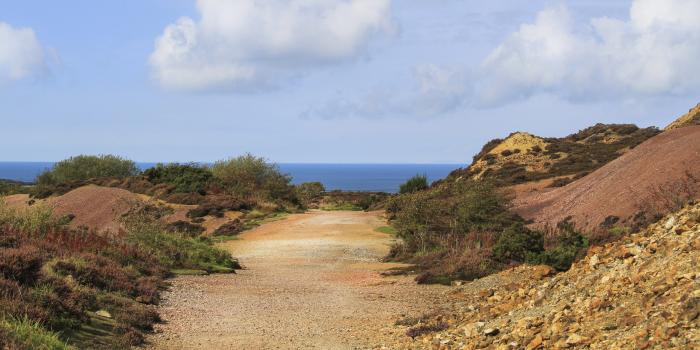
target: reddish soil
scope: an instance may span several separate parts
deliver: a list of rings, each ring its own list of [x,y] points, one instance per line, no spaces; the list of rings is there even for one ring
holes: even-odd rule
[[[91,185],[78,188],[59,197],[53,198],[48,201],[54,208],[55,215],[66,215],[71,214],[76,216],[69,224],[73,227],[80,227],[82,226],[99,231],[106,231],[117,232],[120,228],[119,219],[131,209],[145,200],[141,196],[123,189],[93,186]]]
[[[643,209],[646,203],[659,203],[678,195],[671,190],[682,183],[686,185],[690,183],[687,173],[700,178],[700,125],[667,131],[647,141],[589,175],[562,188],[534,192],[520,191],[520,195],[515,201],[515,210],[525,218],[534,220],[536,226],[552,226],[568,217],[581,229],[594,230],[610,216],[616,216],[620,218],[619,224],[629,224],[634,216]],[[693,192],[695,199],[700,198],[700,189],[695,182]]]

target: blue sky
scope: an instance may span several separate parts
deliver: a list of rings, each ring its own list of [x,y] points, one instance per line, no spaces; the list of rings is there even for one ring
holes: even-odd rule
[[[60,1],[26,0],[0,3],[0,161],[52,161],[78,154],[114,153],[139,161],[210,161],[249,152],[280,162],[385,163],[467,163],[486,141],[520,129],[544,136],[562,136],[598,122],[663,126],[700,101],[700,26],[693,17],[700,5],[694,0],[548,1],[386,0],[180,0]]]

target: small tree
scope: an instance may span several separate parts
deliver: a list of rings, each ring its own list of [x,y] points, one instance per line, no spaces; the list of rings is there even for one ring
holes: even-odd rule
[[[115,177],[122,178],[137,175],[139,170],[133,161],[118,156],[110,155],[101,155],[97,156],[85,155],[79,155],[61,161],[57,163],[49,170],[44,171],[37,177],[36,182],[40,185],[52,185],[64,183],[72,181],[84,181],[92,178],[111,177]]]
[[[414,193],[423,190],[427,189],[429,187],[428,182],[427,176],[423,175],[417,174],[406,181],[404,184],[400,185],[400,194]]]

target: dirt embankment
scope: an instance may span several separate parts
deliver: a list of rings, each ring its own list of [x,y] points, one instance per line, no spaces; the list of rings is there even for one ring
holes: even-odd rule
[[[700,194],[700,189],[691,177],[700,178],[700,126],[692,126],[665,132],[647,141],[589,175],[562,188],[526,193],[516,199],[514,209],[525,218],[534,220],[536,225],[545,225],[554,226],[559,222],[569,217],[583,230],[595,230],[609,217],[617,217],[619,225],[630,225],[640,211],[651,211],[665,202],[671,202],[685,195],[691,195],[697,198]]]
[[[166,323],[158,327],[156,334],[150,338],[153,349],[356,349],[379,348],[405,336],[405,328],[393,326],[395,320],[408,315],[415,316],[439,306],[445,299],[444,286],[417,286],[411,277],[381,277],[380,272],[398,265],[378,262],[386,254],[393,237],[374,230],[384,224],[378,213],[335,211],[292,215],[284,220],[267,224],[241,235],[240,239],[221,245],[240,259],[247,269],[232,275],[178,277],[173,282],[173,288],[165,297],[161,310]]]

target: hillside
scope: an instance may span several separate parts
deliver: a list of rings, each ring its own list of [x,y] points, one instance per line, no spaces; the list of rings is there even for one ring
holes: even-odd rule
[[[665,132],[649,140],[587,176],[564,187],[545,191],[525,193],[515,200],[515,211],[527,219],[531,219],[539,226],[553,226],[566,219],[573,221],[579,228],[590,231],[609,228],[613,225],[634,227],[647,223],[657,215],[666,213],[700,194],[700,184],[697,176],[700,172],[700,126],[690,126]]]
[[[479,154],[475,156],[471,165],[465,169],[456,170],[449,178],[470,177],[476,179],[488,178],[505,185],[512,185],[546,179],[559,178],[557,185],[561,185],[583,176],[613,160],[648,139],[658,134],[659,130],[655,128],[641,128],[628,124],[599,124],[562,138],[543,138],[523,132],[516,132],[503,139],[496,139],[487,143]]]
[[[688,113],[680,117],[665,128],[666,131],[693,125],[700,125],[700,103],[694,107],[694,108],[690,109]]]
[[[643,231],[602,247],[594,247],[589,250],[586,258],[576,263],[569,271],[552,276],[549,268],[542,266],[523,266],[475,281],[458,288],[452,293],[454,301],[450,307],[427,316],[407,329],[407,335],[416,336],[415,340],[407,337],[391,348],[424,349],[614,349],[696,349],[700,344],[700,274],[697,267],[700,257],[700,205],[694,205],[667,217]]]

